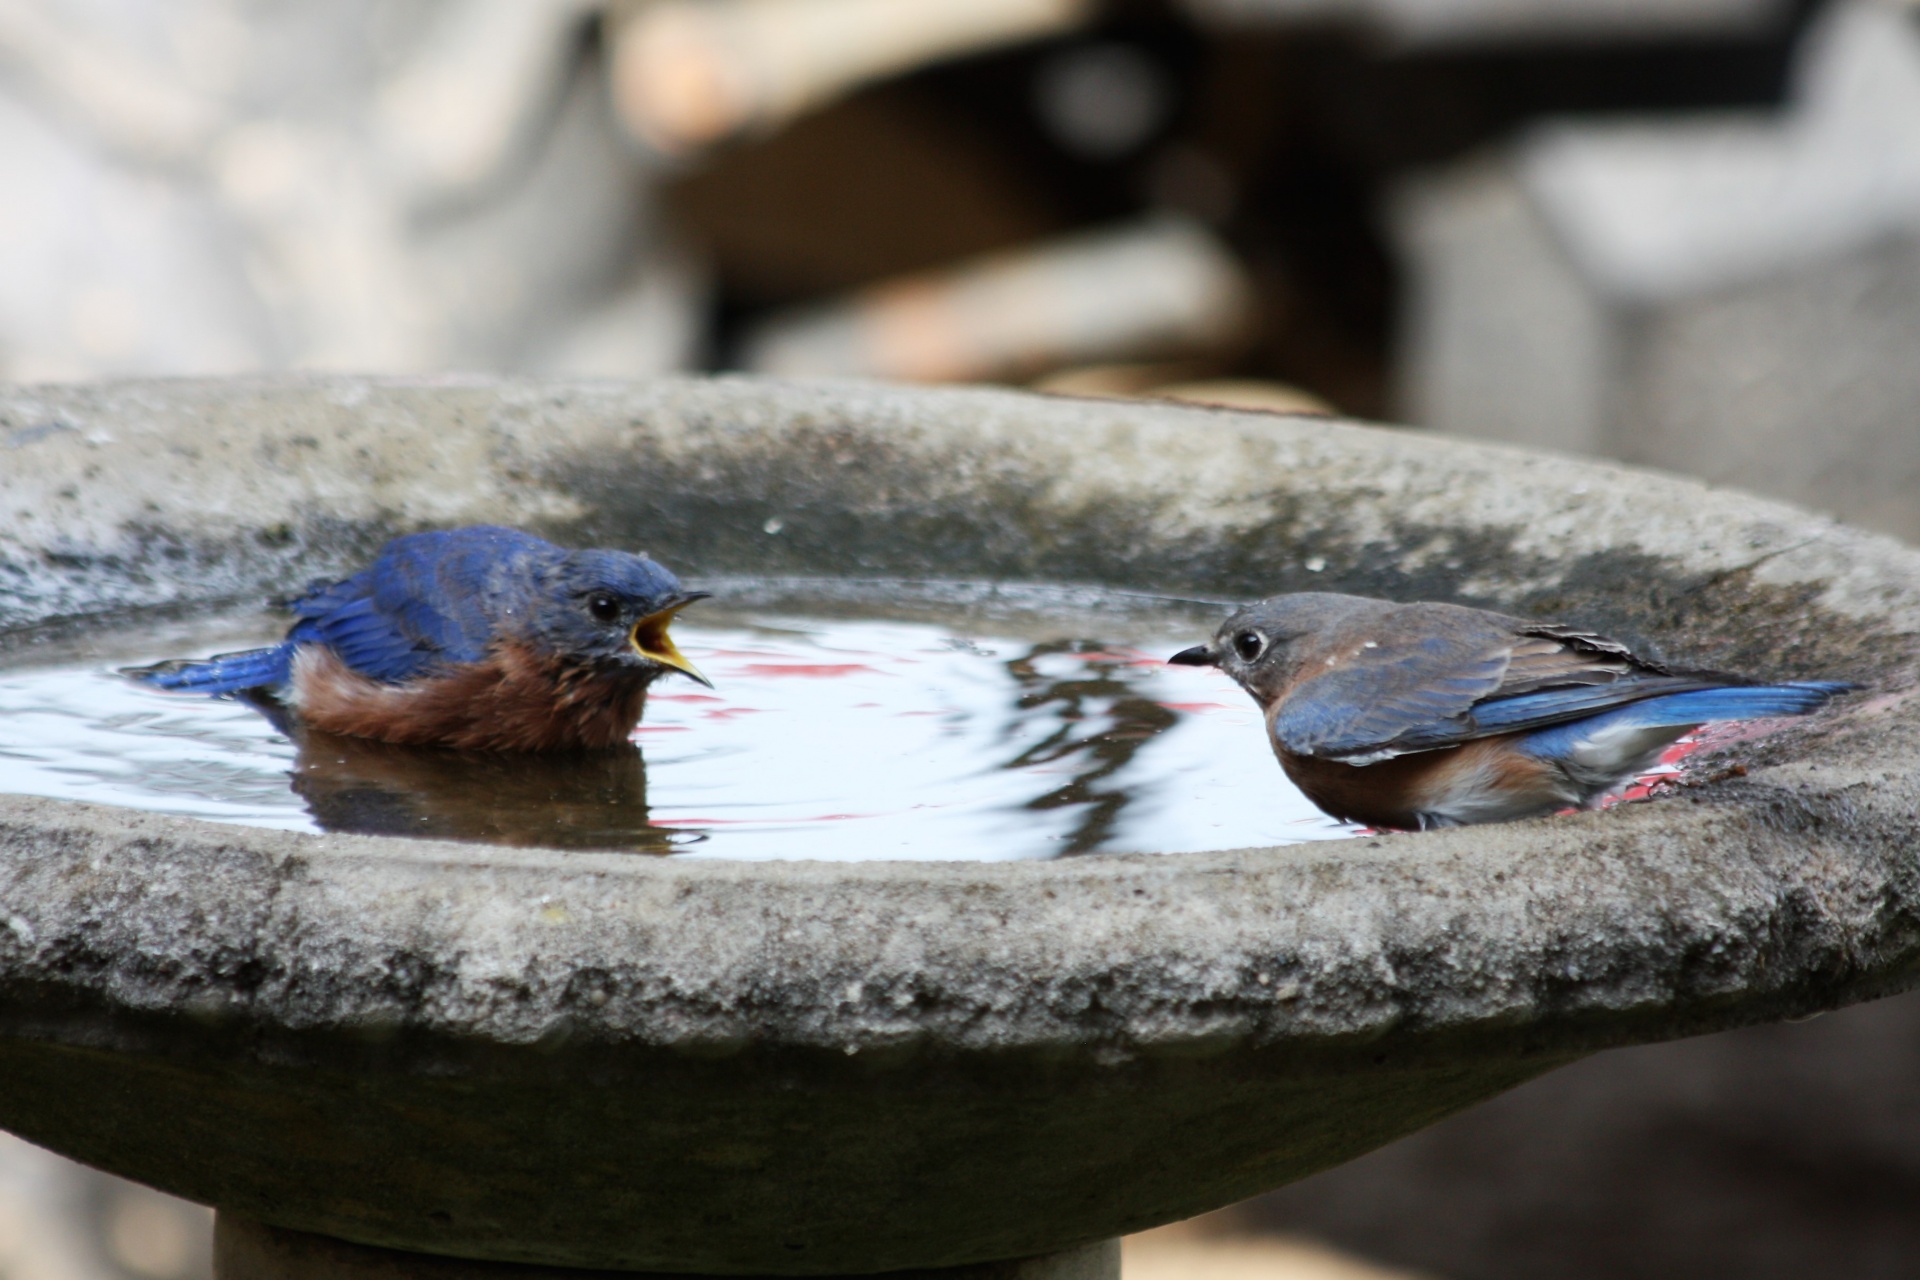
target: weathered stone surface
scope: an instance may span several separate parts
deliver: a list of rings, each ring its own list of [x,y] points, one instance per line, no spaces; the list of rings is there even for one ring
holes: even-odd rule
[[[724,864],[267,832],[50,801],[0,797],[0,1125],[74,1156],[258,1220],[373,1244],[557,1266],[820,1274],[952,1265],[1051,1252],[1219,1205],[1337,1162],[1591,1050],[1807,1012],[1908,986],[1920,953],[1914,635],[1920,628],[1920,555],[1785,507],[1650,473],[1318,420],[1021,395],[719,380],[644,385],[315,381],[149,383],[0,393],[0,432],[27,433],[0,474],[0,653],[143,607],[178,611],[338,569],[389,533],[430,523],[512,520],[564,538],[643,546],[692,571],[1043,578],[1236,597],[1315,586],[1496,604],[1669,640],[1673,654],[1779,675],[1849,675],[1874,685],[1836,713],[1743,749],[1746,771],[1643,806],[1531,823],[1266,850],[1008,864]]]

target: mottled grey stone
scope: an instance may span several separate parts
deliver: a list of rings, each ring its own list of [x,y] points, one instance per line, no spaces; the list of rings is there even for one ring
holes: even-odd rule
[[[1914,635],[1920,628],[1920,555],[1793,509],[1653,473],[1323,420],[996,392],[722,380],[629,384],[312,379],[124,384],[0,391],[0,431],[27,432],[0,475],[0,656],[65,633],[267,593],[347,565],[394,531],[484,519],[651,550],[690,571],[1058,580],[1234,598],[1313,586],[1498,605],[1667,641],[1672,655],[1781,676],[1854,676],[1873,688],[1814,721],[1700,763],[1692,784],[1655,803],[1506,826],[1206,854],[973,864],[695,862],[255,830],[47,800],[0,797],[0,1125],[59,1151],[247,1218],[367,1244],[552,1266],[785,1274],[941,1267],[1056,1252],[1230,1202],[1336,1163],[1596,1049],[1797,1015],[1909,986],[1920,953]]]

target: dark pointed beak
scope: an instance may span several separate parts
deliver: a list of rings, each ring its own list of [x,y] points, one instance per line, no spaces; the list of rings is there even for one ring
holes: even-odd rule
[[[1216,659],[1209,645],[1196,645],[1172,655],[1167,661],[1171,664],[1197,666],[1216,666]]]

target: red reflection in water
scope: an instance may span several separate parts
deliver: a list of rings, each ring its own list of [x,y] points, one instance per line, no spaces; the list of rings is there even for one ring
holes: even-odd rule
[[[888,815],[877,813],[836,813],[803,817],[785,817],[772,820],[772,825],[803,823],[832,822],[869,819]],[[731,819],[675,816],[669,820],[674,827],[695,826],[768,825],[768,819]]]
[[[834,664],[829,663],[807,664],[761,663],[749,663],[737,669],[739,674],[762,676],[795,676],[815,678],[831,678],[857,673],[879,673],[874,667],[858,663]]]
[[[719,702],[725,700],[716,695],[691,693],[677,694],[650,693],[649,700],[659,702],[684,702],[688,703]]]

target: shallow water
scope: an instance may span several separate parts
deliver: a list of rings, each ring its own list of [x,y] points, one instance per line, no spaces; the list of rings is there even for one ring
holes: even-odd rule
[[[673,675],[655,685],[631,751],[550,756],[500,755],[400,748],[277,726],[247,702],[158,694],[113,674],[112,666],[244,646],[272,635],[272,620],[234,617],[116,651],[97,643],[63,662],[0,670],[0,791],[77,799],[265,827],[411,834],[502,843],[750,859],[1019,859],[1114,851],[1184,852],[1340,837],[1356,830],[1324,817],[1289,784],[1268,751],[1254,705],[1217,671],[1165,665],[1165,656],[1205,635],[1222,610],[1139,597],[1094,601],[1068,593],[875,589],[799,592],[762,587],[730,591],[731,610],[704,605],[675,624],[675,640],[718,686],[711,691]]]

